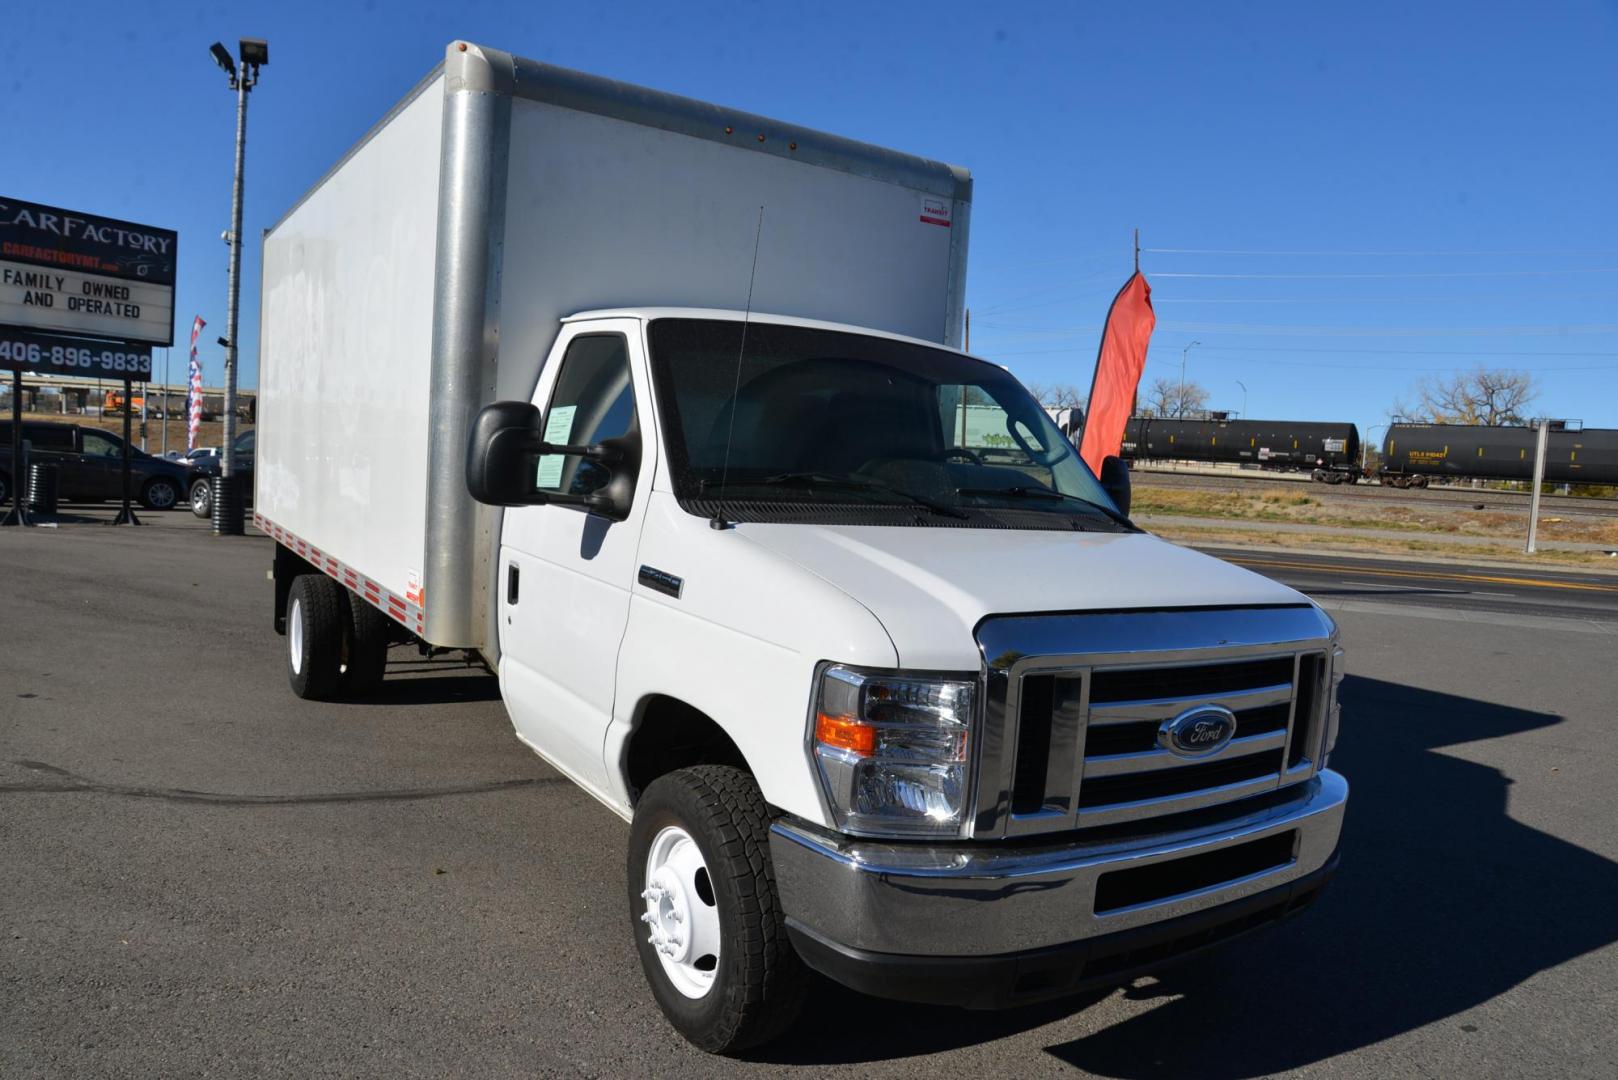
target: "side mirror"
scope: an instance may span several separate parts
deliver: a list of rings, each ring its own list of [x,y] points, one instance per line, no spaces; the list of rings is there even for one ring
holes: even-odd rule
[[[1115,504],[1120,513],[1128,517],[1132,498],[1131,481],[1128,465],[1122,458],[1115,456],[1107,456],[1103,461],[1099,479],[1102,487]]]
[[[638,430],[593,446],[568,446],[545,442],[540,409],[528,402],[504,401],[483,407],[473,425],[469,439],[465,474],[468,490],[476,501],[490,505],[509,507],[550,504],[580,506],[614,520],[623,520],[629,514],[640,456]],[[608,470],[611,477],[596,490],[587,494],[542,490],[536,485],[539,458],[552,455],[577,456]]]

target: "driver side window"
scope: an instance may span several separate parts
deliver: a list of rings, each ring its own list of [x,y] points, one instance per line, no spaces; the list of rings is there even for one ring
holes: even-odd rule
[[[620,334],[594,334],[577,337],[567,347],[544,417],[544,436],[549,444],[586,446],[625,435],[636,427],[635,403],[626,339]],[[535,483],[538,490],[574,494],[589,494],[604,486],[610,478],[609,469],[575,455],[546,455],[539,458]]]

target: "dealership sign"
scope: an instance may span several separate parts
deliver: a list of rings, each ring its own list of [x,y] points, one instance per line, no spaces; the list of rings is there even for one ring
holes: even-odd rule
[[[0,326],[138,344],[167,346],[173,343],[174,301],[177,261],[177,232],[0,197]]]

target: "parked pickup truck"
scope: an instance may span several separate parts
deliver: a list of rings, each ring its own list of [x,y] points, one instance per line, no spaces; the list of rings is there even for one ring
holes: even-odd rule
[[[110,500],[122,498],[124,441],[116,434],[93,427],[53,422],[24,420],[21,437],[29,444],[28,465],[54,465],[58,471],[58,492],[61,500],[77,502]],[[165,510],[174,508],[187,490],[191,474],[187,465],[167,460],[130,447],[131,493],[150,509]],[[16,470],[12,461],[12,422],[0,420],[0,504],[9,501],[14,490]]]
[[[438,67],[265,236],[255,523],[274,538],[274,615],[293,692],[308,698],[363,694],[383,676],[390,642],[472,652],[495,672],[518,739],[629,823],[625,917],[654,996],[673,1026],[703,1049],[729,1053],[770,1038],[794,1020],[810,969],[874,995],[973,1007],[1008,1006],[1110,983],[1300,912],[1334,872],[1347,784],[1326,766],[1337,734],[1342,655],[1332,620],[1290,588],[1146,534],[1129,521],[1127,472],[1109,462],[1104,486],[1032,397],[1002,367],[960,352],[971,182],[963,169],[454,42]]]

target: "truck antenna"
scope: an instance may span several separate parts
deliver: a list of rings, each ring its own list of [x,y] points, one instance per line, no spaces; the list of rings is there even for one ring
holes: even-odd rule
[[[740,379],[751,309],[765,206],[760,205],[755,231],[755,243],[750,274],[734,383],[728,432],[719,493],[719,500],[722,506],[728,480],[728,468],[733,438]],[[725,520],[720,507],[716,507],[709,527],[718,530],[728,528],[730,523]]]

